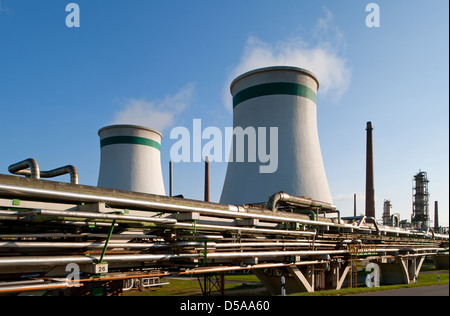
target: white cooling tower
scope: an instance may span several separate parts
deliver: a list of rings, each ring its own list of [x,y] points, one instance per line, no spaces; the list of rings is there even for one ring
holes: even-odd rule
[[[112,125],[100,129],[98,133],[100,137],[101,155],[100,169],[98,183],[98,187],[102,187],[123,190],[153,194],[161,195],[165,195],[165,192],[162,173],[160,152],[162,136],[160,132],[149,128],[132,125]]]
[[[231,91],[233,98],[233,114],[234,138],[229,162],[220,202],[227,204],[242,204],[267,202],[270,196],[278,192],[283,191],[291,195],[308,197],[317,201],[333,204],[323,163],[318,134],[316,100],[319,84],[315,75],[308,71],[294,67],[270,67],[255,70],[245,73],[234,80],[231,85]],[[258,156],[255,162],[249,162],[250,158],[239,163],[236,156],[237,148],[236,127],[245,130],[249,127],[257,132],[258,142],[257,146],[261,146],[261,127],[266,127],[266,139],[269,140],[269,133],[276,131],[270,127],[278,128],[278,147],[273,144],[272,148],[277,148],[277,158],[271,153],[273,160],[278,159],[278,164],[274,173],[262,173],[260,167],[269,164],[266,157],[266,163]],[[256,145],[246,141],[246,148]],[[266,153],[269,153],[270,145],[266,142]]]

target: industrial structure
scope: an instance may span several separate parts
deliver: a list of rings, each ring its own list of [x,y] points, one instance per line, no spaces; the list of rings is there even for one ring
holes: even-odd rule
[[[115,125],[102,128],[98,133],[100,137],[101,154],[100,169],[98,183],[99,187],[154,194],[165,195],[164,183],[162,173],[160,153],[162,136],[160,132],[149,128],[131,125]]]
[[[413,226],[419,228],[426,228],[430,227],[429,206],[429,196],[428,185],[429,181],[427,177],[427,172],[420,171],[414,176],[413,183],[413,204],[412,211],[413,209],[411,220]]]
[[[320,147],[317,125],[317,91],[320,86],[315,75],[308,71],[292,67],[270,67],[251,71],[240,76],[231,83],[231,92],[233,96],[233,128],[241,128],[245,131],[248,127],[256,129],[265,128],[268,132],[272,126],[277,129],[278,137],[276,143],[278,155],[277,169],[266,172],[262,171],[260,164],[248,159],[240,161],[234,156],[230,158],[221,198],[220,203],[241,205],[251,203],[255,204],[267,201],[268,197],[277,192],[281,191],[294,196],[305,196],[328,205],[333,204],[327,180]],[[263,145],[269,144],[265,149],[261,149],[261,136],[258,132],[258,140],[253,143],[258,146],[254,150],[258,152],[267,151],[275,145],[264,135]],[[240,148],[238,144],[240,140],[236,138],[231,151],[236,157]]]
[[[365,212],[366,216],[375,218],[375,198],[374,181],[373,146],[373,126],[372,122],[367,122],[366,135],[367,135],[366,146],[366,187],[365,204],[366,202]]]
[[[347,280],[348,286],[356,286],[356,270],[359,263],[376,263],[380,268],[382,284],[414,283],[426,257],[432,257],[448,267],[449,236],[427,228],[404,229],[393,225],[381,225],[371,216],[342,217],[332,202],[323,165],[317,133],[315,98],[319,83],[311,72],[291,67],[274,67],[252,71],[237,78],[232,85],[235,106],[234,126],[279,127],[280,145],[279,169],[275,172],[262,175],[258,171],[259,163],[244,162],[240,165],[230,162],[220,204],[209,202],[209,182],[205,182],[205,201],[188,200],[181,197],[165,196],[160,164],[161,134],[145,127],[129,126],[110,126],[100,130],[101,160],[98,187],[79,185],[76,167],[69,166],[41,172],[37,160],[29,159],[11,165],[9,171],[15,175],[0,175],[0,294],[32,293],[37,295],[50,291],[55,295],[117,295],[134,280],[146,282],[155,277],[174,275],[202,275],[205,282],[227,271],[251,270],[274,296],[281,293],[281,277],[285,282],[286,293],[342,288]],[[67,173],[71,174],[71,184],[41,179]],[[204,172],[209,175],[209,161]],[[208,294],[207,286],[203,286],[204,294]]]
[[[385,200],[384,202],[383,211],[383,215],[382,219],[383,221],[383,225],[387,225],[390,226],[392,225],[391,220],[391,207],[392,209],[391,201],[389,200]]]

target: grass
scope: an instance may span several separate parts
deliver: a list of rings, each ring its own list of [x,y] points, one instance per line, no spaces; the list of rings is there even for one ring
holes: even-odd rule
[[[364,284],[358,284],[358,288],[346,288],[338,290],[319,291],[312,293],[300,293],[292,294],[292,296],[341,296],[367,293],[371,292],[375,292],[398,289],[428,286],[449,284],[449,270],[436,270],[432,268],[424,268],[419,275],[417,279],[417,283],[411,284],[406,284],[388,285],[382,286],[375,288],[369,288]],[[425,273],[428,271],[434,273]],[[437,279],[439,274],[439,280]]]
[[[169,282],[171,285],[165,285],[161,287],[148,290],[140,291],[136,290],[123,292],[123,296],[200,296],[202,295],[199,283],[196,277],[182,277],[177,279],[169,278],[162,278],[160,282]],[[255,290],[258,290],[258,295],[266,296],[270,294],[265,289],[256,276],[252,274],[246,275],[227,274],[225,278],[226,281],[236,281],[236,283],[225,283],[225,291],[226,295],[236,295],[238,292],[240,296],[255,295]],[[216,289],[212,294],[215,295],[219,295]]]
[[[337,290],[319,291],[312,293],[300,293],[292,294],[292,296],[341,296],[396,289],[426,286],[449,284],[449,270],[435,270],[433,266],[424,266],[420,273],[416,284],[405,284],[382,286],[375,288],[367,288],[365,284],[358,284],[358,288],[354,289],[348,288]],[[136,290],[124,292],[123,296],[202,296],[199,283],[196,277],[190,278],[186,277],[177,279],[169,278],[162,278],[160,282],[169,282],[171,285],[165,285],[159,288],[148,289],[141,292]],[[259,281],[255,275],[251,274],[246,275],[230,274],[226,274],[225,281],[235,281],[237,283],[225,282],[225,296],[269,296],[268,292]],[[219,295],[216,290],[212,295]]]

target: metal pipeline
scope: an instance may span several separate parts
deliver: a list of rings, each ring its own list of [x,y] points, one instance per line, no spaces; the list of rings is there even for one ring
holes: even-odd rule
[[[268,202],[268,208],[272,210],[272,212],[277,212],[277,207],[280,202],[283,202],[297,206],[304,207],[316,207],[321,208],[327,210],[332,210],[332,211],[336,210],[336,206],[329,203],[316,201],[308,198],[293,196],[283,192],[278,192],[271,196]]]
[[[268,258],[288,256],[304,256],[327,255],[349,254],[348,250],[309,250],[305,251],[281,251],[259,252],[225,252],[221,253],[215,252],[205,254],[205,253],[162,254],[145,254],[123,255],[108,255],[104,256],[103,261],[111,264],[125,262],[156,262],[168,260],[181,260],[201,258],[214,259],[227,259],[252,258],[259,257]],[[14,265],[18,266],[47,265],[66,265],[70,263],[83,264],[90,264],[98,262],[98,258],[93,256],[84,256],[77,255],[73,256],[26,256],[0,257],[0,267],[5,267]],[[393,252],[397,253],[402,249],[394,248],[375,248],[372,252]],[[443,248],[427,248],[425,249],[417,249],[421,251],[432,251],[435,253]]]
[[[26,256],[0,257],[0,267],[15,265],[19,266],[42,265],[66,265],[70,263],[83,264],[90,264],[98,262],[98,258],[94,256],[84,256],[77,255],[73,256]],[[348,250],[341,250],[325,251],[307,251],[263,252],[238,252],[208,253],[206,255],[208,259],[228,259],[254,257],[267,257],[298,256],[346,254]],[[201,258],[205,257],[205,253],[184,253],[182,254],[146,254],[124,255],[105,255],[103,261],[108,263],[133,262],[153,262],[169,260],[181,260]]]
[[[30,213],[35,215],[52,216],[61,217],[65,219],[74,217],[75,218],[91,219],[124,221],[136,223],[147,222],[161,224],[168,224],[172,227],[179,228],[204,229],[209,230],[232,231],[236,231],[252,233],[270,234],[289,235],[316,235],[316,231],[296,231],[272,229],[254,228],[235,226],[212,225],[193,223],[180,223],[175,219],[163,218],[145,217],[125,215],[105,214],[97,213],[62,211],[42,210],[34,210]],[[24,215],[28,215],[29,213],[25,212]]]
[[[219,205],[226,206],[231,210],[225,210],[208,207],[194,206],[182,204],[157,201],[143,200],[113,196],[91,194],[66,191],[45,189],[26,186],[13,185],[0,183],[0,191],[20,197],[21,196],[48,199],[62,200],[74,202],[86,202],[98,203],[102,202],[114,208],[126,207],[128,209],[136,208],[136,209],[164,211],[165,212],[197,212],[202,214],[230,218],[249,218],[281,223],[284,222],[296,223],[315,226],[350,227],[345,225],[326,222],[315,221],[291,217],[272,215],[266,215],[262,213],[249,213],[247,209],[231,205]]]
[[[310,247],[312,244],[312,242],[245,242],[239,243],[235,242],[237,243],[223,243],[217,244],[216,243],[215,248],[231,248],[252,247],[305,247],[303,246]],[[322,244],[318,245],[319,244],[315,243],[315,246],[329,246],[327,247],[331,246],[326,244]]]
[[[14,164],[13,164],[8,167],[8,171],[13,174],[24,175],[31,175],[32,178],[39,179],[40,177],[40,171],[39,166],[36,160],[31,158],[30,158]]]
[[[74,248],[78,249],[85,248],[104,248],[106,243],[102,242],[79,242],[81,243],[73,242],[22,242],[8,241],[6,242],[0,242],[0,248]],[[107,248],[131,248],[135,249],[158,248],[171,248],[194,247],[203,247],[205,242],[178,242],[169,244],[165,243],[164,244],[152,243],[117,243],[111,242],[107,244]],[[214,248],[216,243],[211,242],[207,244],[209,247]]]
[[[52,283],[42,284],[32,284],[18,285],[4,286],[0,286],[0,293],[12,293],[16,292],[33,291],[45,290],[60,289],[77,286],[81,286],[83,284],[78,283],[68,282],[50,282]]]
[[[51,178],[66,174],[70,174],[70,182],[73,184],[78,184],[79,180],[79,176],[76,168],[72,165],[69,165],[65,166],[48,171],[41,171],[41,177],[44,178]]]
[[[236,226],[211,225],[203,224],[177,223],[172,226],[177,227],[181,227],[203,229],[211,230],[232,231],[237,231],[251,233],[269,234],[286,235],[305,235],[314,236],[318,233],[315,231],[306,231],[286,230],[255,228]]]
[[[164,224],[173,224],[178,223],[176,219],[161,218],[147,217],[124,215],[108,214],[98,213],[80,212],[66,211],[38,210],[33,210],[30,214],[35,215],[51,216],[69,218],[97,219],[112,220],[126,221],[133,222],[146,222]]]
[[[112,196],[101,194],[96,194],[82,193],[70,191],[55,190],[24,186],[0,183],[0,193],[19,197],[61,200],[74,203],[86,202],[98,203],[102,202],[107,204],[111,207],[124,207],[128,209],[137,208],[135,209],[169,212],[197,212],[201,214],[230,218],[245,218],[258,219],[263,221],[283,223],[296,223],[304,225],[319,226],[342,228],[347,228],[359,230],[371,230],[370,227],[365,228],[361,226],[358,227],[350,224],[339,224],[331,222],[310,220],[293,217],[274,215],[267,215],[257,210],[251,212],[246,208],[230,205],[225,205],[210,203],[206,203],[212,207],[191,205],[186,205],[186,201],[178,202],[177,200],[172,202],[160,201],[164,197],[155,196],[156,201],[135,198],[131,198]],[[408,231],[403,231],[383,229],[381,230],[374,220],[375,226],[375,230],[398,233],[408,235],[421,235]],[[219,207],[228,207],[229,210],[214,208],[214,206]],[[272,198],[273,204],[278,203],[278,198]],[[101,189],[93,187],[90,189],[102,191]]]
[[[77,170],[73,165],[69,165],[58,168],[48,171],[40,171],[39,165],[35,159],[30,158],[12,165],[8,167],[8,171],[13,174],[20,175],[30,176],[35,179],[46,178],[51,178],[59,176],[66,174],[70,174],[70,182],[73,184],[79,184],[79,176]]]

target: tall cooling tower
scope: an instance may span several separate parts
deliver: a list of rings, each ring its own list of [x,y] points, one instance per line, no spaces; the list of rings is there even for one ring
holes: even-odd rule
[[[101,153],[100,171],[99,173],[98,186],[107,188],[161,195],[165,195],[165,192],[162,173],[160,152],[162,136],[158,131],[145,127],[130,125],[112,125],[100,129],[98,133],[100,137]]]
[[[256,159],[256,163],[248,160],[239,163],[236,158],[237,144],[237,138],[235,134],[220,203],[233,204],[261,203],[268,201],[269,197],[275,193],[282,191],[291,195],[300,196],[305,196],[317,201],[333,204],[323,163],[318,134],[316,100],[319,84],[317,78],[309,71],[293,67],[269,67],[255,70],[245,73],[234,80],[231,85],[231,91],[233,98],[233,120],[234,132],[238,126],[244,130],[251,126],[258,132],[260,127],[266,127],[266,153],[270,154],[269,133],[275,131],[271,127],[278,128],[278,144],[277,153],[278,165],[274,173],[262,173],[260,166],[270,162],[262,163],[263,159]],[[262,135],[257,132],[258,146]],[[247,141],[246,146],[253,145]],[[274,153],[270,153],[274,161]]]

